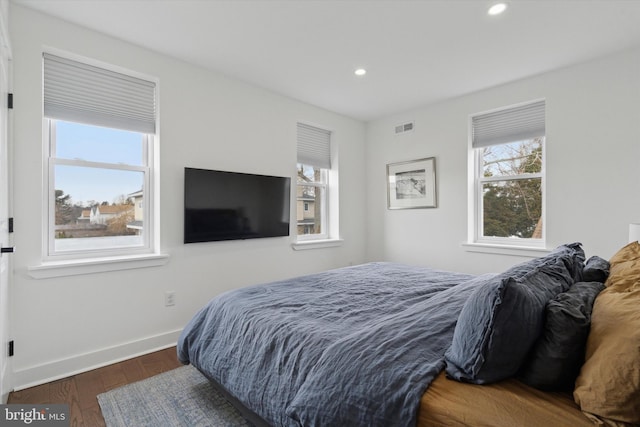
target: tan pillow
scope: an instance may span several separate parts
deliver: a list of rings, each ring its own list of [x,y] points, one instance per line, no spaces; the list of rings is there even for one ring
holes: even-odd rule
[[[630,288],[636,289],[640,288],[640,243],[636,242],[632,242],[621,249],[610,259],[610,273],[605,285],[608,288],[612,288],[618,291],[624,291]]]
[[[611,273],[606,283],[607,287],[596,299],[592,314],[591,328],[587,343],[585,362],[577,379],[573,398],[583,411],[603,418],[635,424],[640,424],[640,245],[636,242],[623,247],[611,260]]]

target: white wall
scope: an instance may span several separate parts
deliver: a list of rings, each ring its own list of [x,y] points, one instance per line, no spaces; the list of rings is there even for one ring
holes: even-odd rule
[[[462,244],[467,239],[467,187],[468,120],[471,114],[540,98],[546,98],[547,120],[547,239],[549,249],[566,242],[581,241],[588,255],[598,255],[608,258],[627,242],[628,224],[640,217],[640,50],[635,50],[468,95],[425,108],[370,122],[367,127],[368,209],[370,213],[368,227],[368,258],[399,261],[473,273],[499,271],[524,259],[520,257],[466,252]],[[421,158],[435,156],[437,164],[439,207],[435,209],[386,210],[385,164],[392,162]],[[415,132],[394,136],[394,125],[415,119]]]
[[[19,249],[15,257],[12,330],[15,347],[13,385],[18,388],[175,343],[177,334],[194,313],[212,297],[229,289],[365,261],[365,202],[364,123],[325,111],[87,30],[12,4],[11,22],[15,77],[14,144],[15,244]],[[30,278],[27,269],[41,262],[43,196],[42,179],[43,166],[41,124],[41,54],[44,46],[57,48],[157,77],[160,81],[161,245],[170,258],[166,266],[39,280]],[[295,176],[297,121],[316,123],[334,131],[334,140],[338,147],[340,171],[341,235],[345,242],[341,247],[300,251],[291,249],[292,238],[283,238],[182,245],[183,171],[184,166]],[[163,305],[166,290],[175,290],[177,305],[168,308]]]

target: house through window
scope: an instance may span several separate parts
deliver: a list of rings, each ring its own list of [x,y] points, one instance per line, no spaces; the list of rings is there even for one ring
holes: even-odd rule
[[[298,240],[325,239],[329,237],[329,220],[328,207],[329,178],[331,167],[331,135],[329,131],[305,124],[298,123],[297,147],[298,151],[297,178],[297,230]]]
[[[321,168],[316,167],[299,163],[297,175],[297,198],[298,204],[303,203],[303,208],[302,213],[298,213],[297,218],[297,228],[298,236],[326,236],[327,219],[326,209],[327,175],[327,171]]]
[[[46,213],[48,257],[90,257],[151,252],[153,248],[153,158],[155,138],[155,83],[103,67],[44,53],[44,111],[48,191]]]

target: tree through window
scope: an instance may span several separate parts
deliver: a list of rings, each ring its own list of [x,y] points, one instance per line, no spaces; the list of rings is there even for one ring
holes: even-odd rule
[[[482,197],[483,237],[513,237],[529,239],[541,239],[543,227],[542,218],[542,154],[544,138],[536,138],[529,140],[506,144],[496,145],[483,148],[481,156],[483,175],[480,179],[482,187]]]
[[[474,241],[479,242],[518,245],[527,244],[544,245],[544,157],[546,128],[545,123],[545,101],[536,101],[477,115],[472,118],[472,155],[474,156],[475,194],[474,225],[475,223]]]

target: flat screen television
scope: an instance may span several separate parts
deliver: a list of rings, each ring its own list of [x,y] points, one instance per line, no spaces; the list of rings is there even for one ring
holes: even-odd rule
[[[184,243],[276,237],[289,235],[290,211],[290,192],[291,178],[192,168],[185,168],[184,181]]]

